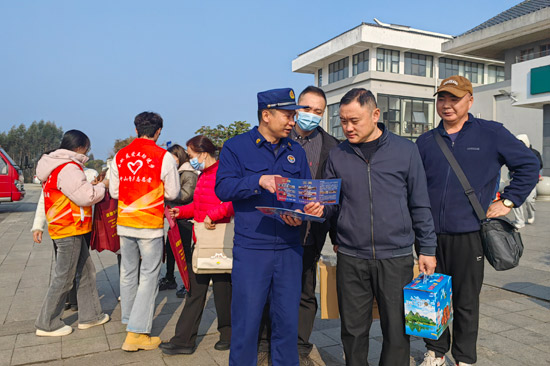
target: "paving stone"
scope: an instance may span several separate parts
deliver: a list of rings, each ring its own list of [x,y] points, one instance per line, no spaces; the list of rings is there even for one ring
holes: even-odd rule
[[[132,363],[140,363],[143,365],[162,365],[163,363],[162,357],[159,350],[131,352],[127,352],[120,350],[101,352],[93,354],[65,359],[63,365],[70,366],[76,365],[81,366],[94,366],[103,365],[107,366],[116,365],[126,365]]]
[[[108,334],[107,337],[109,348],[111,350],[121,349],[121,347],[124,342],[127,335],[127,331],[122,333]]]
[[[532,318],[541,322],[550,322],[550,311],[544,311],[537,309],[530,309],[528,310],[523,311],[516,313],[518,314],[526,316]]]
[[[485,318],[480,318],[479,325],[479,327],[487,330],[494,333],[497,333],[517,328],[517,326],[489,317],[483,317]]]
[[[495,301],[491,301],[490,306],[497,308],[499,308],[507,311],[508,312],[516,312],[530,309],[531,307],[525,304],[520,303],[512,300],[499,300]]]
[[[30,363],[34,363],[47,361],[56,360],[61,358],[61,342],[56,342],[58,343],[45,344],[29,347],[19,348],[15,348],[13,352],[11,364],[14,365],[18,365]]]
[[[0,350],[10,350],[14,348],[15,346],[15,340],[16,342],[17,335],[10,335],[6,336],[1,336],[0,339]]]
[[[66,358],[101,352],[105,351],[109,351],[109,346],[105,335],[101,335],[103,336],[93,338],[89,338],[71,339],[71,337],[63,337],[61,348],[62,352],[62,357]]]
[[[0,366],[9,366],[11,363],[11,359],[13,351],[12,349],[3,349],[5,350],[0,350]]]
[[[47,344],[60,343],[63,337],[42,337],[36,336],[34,331],[30,333],[17,334],[17,339],[15,343],[15,348],[19,348],[28,347]]]
[[[311,334],[309,342],[319,347],[323,347],[336,345],[341,343],[340,342],[332,338],[327,336],[321,332],[319,331],[315,331]]]

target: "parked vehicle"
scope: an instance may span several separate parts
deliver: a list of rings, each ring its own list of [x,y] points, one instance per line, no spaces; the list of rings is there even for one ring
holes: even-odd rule
[[[23,173],[20,167],[16,165],[9,155],[0,146],[0,202],[9,202],[18,201],[24,198],[25,194]]]

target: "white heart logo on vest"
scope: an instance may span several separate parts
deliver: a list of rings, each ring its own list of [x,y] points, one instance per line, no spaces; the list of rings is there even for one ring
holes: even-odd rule
[[[134,162],[129,162],[127,165],[130,171],[135,175],[139,169],[143,166],[143,162],[140,160],[138,160]]]

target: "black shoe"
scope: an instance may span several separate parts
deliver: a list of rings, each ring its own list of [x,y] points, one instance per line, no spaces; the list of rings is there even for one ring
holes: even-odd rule
[[[179,298],[185,298],[185,296],[187,292],[186,288],[183,285],[177,290],[176,295]]]
[[[214,346],[214,349],[221,351],[229,350],[230,348],[230,342],[223,341],[219,340]]]
[[[174,278],[169,279],[165,277],[164,277],[159,280],[159,291],[161,291],[171,289],[175,289],[177,288],[177,284]]]
[[[164,342],[159,345],[159,347],[163,353],[168,355],[187,354],[193,354],[195,351],[195,347],[183,347],[172,344],[174,343],[168,342]]]
[[[75,312],[78,311],[78,305],[74,304],[75,305],[70,305],[70,309]]]

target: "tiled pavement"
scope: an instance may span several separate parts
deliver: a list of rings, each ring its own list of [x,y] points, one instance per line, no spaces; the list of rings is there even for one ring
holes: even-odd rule
[[[120,322],[120,308],[117,299],[119,293],[116,257],[110,252],[92,253],[97,272],[97,283],[103,309],[112,316],[112,321],[102,326],[83,331],[76,329],[71,335],[58,338],[43,338],[34,336],[34,323],[50,280],[54,259],[51,241],[46,235],[42,245],[33,244],[30,230],[39,190],[37,186],[27,185],[28,195],[22,203],[0,204],[0,365],[20,365],[37,363],[52,365],[121,365],[125,364],[172,365],[228,365],[228,352],[214,351],[213,346],[217,339],[215,311],[213,301],[209,298],[200,327],[199,345],[195,354],[188,356],[164,356],[159,350],[128,353],[119,349],[125,336],[125,328]],[[479,366],[500,365],[550,365],[550,227],[550,202],[537,202],[537,223],[522,229],[526,249],[519,268],[504,272],[496,272],[487,264],[482,297],[480,331],[478,346]],[[318,317],[311,340],[316,346],[311,356],[317,365],[344,365],[340,336],[339,320],[322,320]],[[183,302],[175,296],[175,291],[159,292],[152,333],[166,340],[172,336]],[[371,330],[369,363],[377,364],[382,341],[379,323],[375,321]],[[424,350],[423,341],[417,338],[411,338],[411,365],[420,363]],[[63,320],[77,328],[77,314],[66,310]],[[332,250],[328,245],[324,252],[330,256]]]

